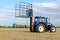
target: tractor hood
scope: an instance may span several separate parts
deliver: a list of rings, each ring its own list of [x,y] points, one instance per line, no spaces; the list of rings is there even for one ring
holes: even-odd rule
[[[54,25],[52,23],[48,22],[47,21],[47,25]]]
[[[42,22],[33,22],[33,26],[34,24],[35,26],[39,24],[40,23]],[[54,25],[52,23],[48,22],[47,21],[47,25]]]
[[[39,24],[39,22],[33,22],[33,26],[34,24],[35,26]]]

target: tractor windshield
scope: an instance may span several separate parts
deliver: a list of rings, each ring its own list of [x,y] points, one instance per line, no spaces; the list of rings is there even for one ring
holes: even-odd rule
[[[46,18],[35,18],[35,22],[46,22]]]

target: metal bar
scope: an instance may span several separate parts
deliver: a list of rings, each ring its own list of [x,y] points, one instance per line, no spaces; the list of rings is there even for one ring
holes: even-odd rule
[[[30,3],[22,2],[19,3],[27,4],[32,5]]]
[[[16,4],[15,6],[15,18],[16,16]]]

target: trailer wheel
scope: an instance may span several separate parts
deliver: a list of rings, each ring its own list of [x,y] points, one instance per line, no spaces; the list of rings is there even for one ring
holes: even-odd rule
[[[51,27],[50,30],[50,32],[56,32],[56,28],[55,27]]]
[[[45,25],[43,24],[38,24],[40,25],[36,26],[36,31],[41,33],[45,31]]]

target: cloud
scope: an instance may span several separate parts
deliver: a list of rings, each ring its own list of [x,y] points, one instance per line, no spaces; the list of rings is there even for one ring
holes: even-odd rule
[[[5,15],[0,13],[0,17],[5,17]]]
[[[0,21],[8,20],[6,18],[0,18]]]
[[[2,10],[0,11],[1,15],[0,16],[3,16],[1,17],[0,18],[0,25],[12,25],[14,23],[20,24],[24,24],[25,25],[26,24],[27,26],[27,22],[29,25],[28,21],[30,21],[26,18],[19,18],[15,17],[15,10]]]
[[[14,9],[14,6],[10,5],[6,5],[5,4],[4,9]]]
[[[33,5],[40,6],[37,8],[42,7],[53,8],[53,9],[58,8],[58,5],[55,3],[33,3]]]
[[[13,17],[14,16],[15,18],[15,10],[0,10],[0,17]]]
[[[58,5],[54,3],[42,3],[42,5],[41,3],[42,7],[46,7],[53,8],[58,8]]]
[[[54,25],[59,26],[59,24],[60,22],[57,21],[60,21],[60,18],[59,20],[60,16],[60,3],[56,2],[57,3],[51,2],[48,3],[46,2],[43,3],[33,3],[33,10],[34,16],[41,16],[50,17],[51,21],[49,22],[52,22]],[[55,20],[55,21],[54,22],[54,20]]]
[[[60,19],[60,4],[58,3],[52,3],[48,2],[50,3],[45,2],[43,3],[33,3],[33,10],[34,16],[41,16],[50,17],[51,19],[51,21],[53,24],[58,26],[60,22],[57,21],[60,21],[59,17]],[[29,22],[29,20],[22,18],[15,18],[15,10],[1,10],[0,12],[1,16],[0,14],[1,17],[6,17],[4,18],[0,18],[1,21],[0,22],[3,20],[5,20],[5,23],[6,21],[8,25],[8,23],[11,24],[16,23],[27,24],[26,20],[27,21]],[[9,6],[5,7],[9,9],[10,7]],[[55,20],[55,21],[54,22],[54,20]],[[3,23],[4,23],[4,22],[3,21]],[[28,22],[28,24],[29,24],[29,23]]]
[[[60,11],[60,7],[58,3],[33,3],[33,8],[34,12],[46,14],[53,14],[60,13],[59,9]]]

